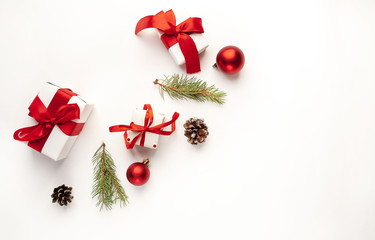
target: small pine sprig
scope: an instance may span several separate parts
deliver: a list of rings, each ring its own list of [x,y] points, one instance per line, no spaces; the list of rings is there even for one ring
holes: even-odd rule
[[[164,93],[166,93],[173,99],[186,100],[190,99],[195,100],[201,102],[210,101],[216,103],[221,104],[225,103],[225,99],[226,93],[221,91],[213,85],[207,86],[206,82],[193,76],[189,77],[186,75],[175,74],[171,76],[167,76],[163,79],[156,79],[153,83],[159,86],[159,90],[162,97],[164,100]]]
[[[120,182],[116,175],[116,167],[112,158],[108,151],[106,149],[105,143],[103,143],[94,154],[92,158],[92,161],[94,165],[94,184],[92,190],[92,198],[97,197],[98,201],[96,205],[100,207],[100,212],[104,207],[108,210],[111,209],[113,204],[115,204],[119,199],[120,203],[120,206],[124,206],[128,203],[127,196]]]

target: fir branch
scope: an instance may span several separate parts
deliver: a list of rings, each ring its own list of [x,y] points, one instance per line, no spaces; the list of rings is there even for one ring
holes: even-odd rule
[[[195,77],[194,76],[189,78],[187,75],[181,75],[175,74],[171,76],[165,76],[165,78],[161,80],[157,78],[153,83],[159,86],[159,90],[162,97],[164,100],[164,93],[166,93],[173,99],[186,100],[190,99],[195,100],[201,102],[209,101],[221,104],[225,103],[225,99],[226,93],[221,91],[214,86],[216,85],[207,86],[206,82]]]
[[[125,207],[128,201],[127,198],[128,198],[119,180],[116,175],[116,167],[112,158],[108,152],[105,147],[105,143],[103,143],[94,154],[92,160],[94,167],[94,184],[92,190],[92,198],[98,198],[98,201],[96,205],[100,207],[100,212],[104,207],[108,210],[111,209],[113,204],[118,200],[120,201],[120,206],[124,205]]]

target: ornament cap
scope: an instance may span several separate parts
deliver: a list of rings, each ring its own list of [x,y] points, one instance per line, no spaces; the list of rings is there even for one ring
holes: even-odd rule
[[[150,164],[150,162],[149,158],[147,158],[145,159],[141,162],[147,166],[151,165]]]

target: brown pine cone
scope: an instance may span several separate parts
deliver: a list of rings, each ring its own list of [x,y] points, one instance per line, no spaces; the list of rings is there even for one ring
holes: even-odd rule
[[[70,203],[73,198],[72,194],[71,196],[72,187],[65,186],[65,184],[62,185],[55,188],[54,188],[53,192],[51,196],[53,200],[51,201],[54,203],[56,202],[60,204],[60,206],[64,206],[63,205],[67,206],[68,202]]]
[[[184,125],[183,125],[185,129],[185,135],[188,139],[188,142],[195,145],[199,143],[200,143],[204,142],[208,135],[209,134],[208,129],[206,124],[205,124],[203,119],[194,118],[190,118],[190,119],[186,121]]]

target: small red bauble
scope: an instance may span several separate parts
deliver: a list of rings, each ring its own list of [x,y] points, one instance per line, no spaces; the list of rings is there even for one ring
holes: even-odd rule
[[[214,67],[217,67],[222,71],[228,74],[234,74],[238,72],[242,69],[244,65],[245,59],[243,52],[238,47],[232,46],[227,46],[223,48],[222,48],[217,55],[216,60],[216,64],[215,62]]]
[[[130,165],[127,170],[126,176],[130,183],[137,186],[140,186],[146,183],[148,180],[150,176],[150,172],[148,167],[149,163],[149,159],[145,159],[141,164],[141,162],[137,162]]]

